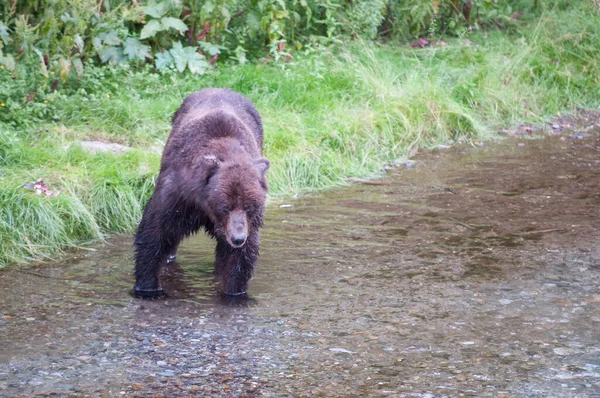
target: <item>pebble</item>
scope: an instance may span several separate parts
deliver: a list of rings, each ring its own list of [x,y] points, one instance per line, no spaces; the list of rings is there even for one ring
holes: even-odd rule
[[[334,352],[339,353],[343,353],[354,354],[355,352],[342,348],[331,348],[328,350]]]
[[[557,348],[554,348],[553,351],[556,354],[562,356],[570,355],[572,350],[567,348],[561,347]]]

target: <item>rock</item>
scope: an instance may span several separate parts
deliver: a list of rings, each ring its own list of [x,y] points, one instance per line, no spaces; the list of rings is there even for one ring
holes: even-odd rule
[[[154,145],[154,146],[149,147],[150,151],[154,152],[158,154],[162,154],[164,147],[165,146]]]
[[[570,355],[573,352],[570,349],[562,347],[557,347],[559,348],[554,348],[553,351],[556,354],[562,356]]]
[[[341,353],[354,354],[355,352],[342,348],[331,348],[328,350],[337,353]]]

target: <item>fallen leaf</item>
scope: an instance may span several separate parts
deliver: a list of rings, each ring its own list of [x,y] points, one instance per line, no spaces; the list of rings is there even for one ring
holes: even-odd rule
[[[142,390],[144,386],[142,384],[138,383],[132,383],[132,388],[135,390]]]
[[[412,42],[411,45],[414,48],[422,48],[426,47],[430,45],[429,41],[426,40],[421,38],[416,41]]]
[[[35,191],[37,195],[41,195],[44,194],[47,196],[58,196],[60,193],[60,191],[54,191],[50,190],[44,182],[42,178],[38,178],[35,183],[28,183],[23,185],[22,188]]]

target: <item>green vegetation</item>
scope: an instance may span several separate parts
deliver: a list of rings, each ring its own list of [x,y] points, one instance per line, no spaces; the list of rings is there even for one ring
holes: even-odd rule
[[[513,25],[513,7],[505,1],[483,0],[369,0],[325,0],[146,0],[13,0],[0,3],[0,64],[10,68],[38,72],[38,79],[31,79],[37,89],[53,89],[74,75],[80,78],[91,60],[112,64],[152,64],[159,70],[174,70],[202,74],[219,58],[243,63],[267,54],[276,60],[288,57],[307,44],[330,44],[349,37],[405,39],[422,36],[426,33],[464,35],[469,29],[492,25],[499,27]],[[50,85],[40,80],[42,76],[51,80]],[[536,1],[532,8],[539,10]]]
[[[396,162],[414,150],[445,143],[489,137],[496,127],[510,125],[518,120],[540,122],[554,114],[580,107],[596,107],[600,102],[600,12],[594,1],[583,1],[557,2],[522,15],[525,20],[499,19],[486,29],[476,29],[468,34],[457,25],[443,37],[448,46],[417,48],[391,41],[375,44],[369,37],[330,44],[344,32],[332,34],[330,43],[307,39],[291,59],[269,55],[254,62],[240,63],[233,51],[201,75],[167,69],[156,71],[155,63],[123,63],[107,66],[90,54],[84,60],[85,68],[79,73],[69,72],[53,91],[53,78],[61,72],[48,67],[47,77],[26,62],[16,58],[15,68],[0,67],[0,266],[52,255],[66,247],[73,247],[112,233],[132,233],[157,174],[161,147],[168,136],[170,117],[186,95],[203,87],[228,87],[243,93],[255,102],[263,117],[266,131],[265,151],[272,164],[268,177],[273,198],[345,184],[348,177],[374,176],[384,164]],[[100,140],[128,145],[134,149],[120,155],[87,153],[77,143],[84,140]],[[431,23],[431,13],[422,24],[397,26],[393,32],[399,38],[424,32],[432,42],[440,39],[441,27]],[[52,191],[61,191],[57,197],[40,195],[21,187],[41,177]],[[379,24],[392,19],[386,12]],[[440,2],[440,8],[452,2]]]

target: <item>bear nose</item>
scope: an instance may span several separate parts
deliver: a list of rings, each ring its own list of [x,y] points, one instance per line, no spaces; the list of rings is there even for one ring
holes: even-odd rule
[[[231,240],[234,245],[236,246],[240,246],[244,244],[246,239],[245,237],[241,236],[233,236]]]

